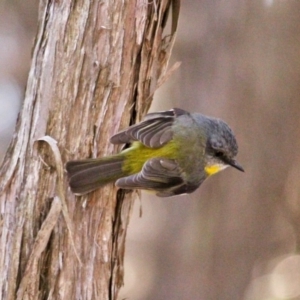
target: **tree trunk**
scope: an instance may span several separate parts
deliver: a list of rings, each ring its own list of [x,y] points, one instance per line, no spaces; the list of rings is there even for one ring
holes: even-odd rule
[[[4,160],[0,173],[1,179],[0,191],[1,215],[0,263],[1,271],[0,284],[1,290],[0,299],[116,299],[123,282],[123,262],[126,231],[133,202],[131,195],[110,185],[83,197],[76,197],[70,192],[63,170],[66,160],[107,155],[120,150],[109,143],[109,136],[140,119],[149,108],[154,92],[167,76],[166,70],[175,36],[179,7],[178,1],[162,0],[147,2],[142,0],[124,1],[105,0],[49,1],[40,2],[38,33],[36,38],[24,105],[19,117],[15,134]],[[171,33],[167,36],[164,32],[168,13],[171,3],[173,7]]]

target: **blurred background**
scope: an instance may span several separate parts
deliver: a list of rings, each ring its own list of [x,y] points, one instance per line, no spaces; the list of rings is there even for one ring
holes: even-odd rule
[[[13,134],[17,116],[22,104],[24,98],[27,79],[30,65],[31,53],[37,28],[38,0],[0,0],[0,162],[1,162]]]
[[[127,239],[125,265],[125,286],[121,292],[120,299],[146,300],[181,300],[186,299],[209,300],[300,300],[300,256],[298,252],[300,243],[300,54],[300,0],[229,0],[225,1],[207,0],[184,0],[182,4],[178,34],[173,56],[173,62],[182,61],[181,67],[156,94],[152,110],[162,110],[178,107],[222,118],[234,129],[240,148],[238,159],[247,172],[242,175],[231,167],[207,180],[200,189],[191,195],[165,199],[143,194],[141,201],[136,201]],[[0,157],[2,157],[13,133],[15,120],[23,98],[30,62],[31,51],[36,31],[38,1],[29,0],[25,1],[0,1]]]

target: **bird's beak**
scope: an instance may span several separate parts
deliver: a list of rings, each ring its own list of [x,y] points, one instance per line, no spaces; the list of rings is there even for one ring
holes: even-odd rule
[[[229,165],[235,168],[240,171],[245,172],[243,168],[238,162],[234,160],[230,160],[228,163]]]

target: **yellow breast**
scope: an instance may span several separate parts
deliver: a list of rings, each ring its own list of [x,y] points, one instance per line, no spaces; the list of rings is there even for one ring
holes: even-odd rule
[[[214,165],[209,165],[205,167],[205,172],[206,172],[208,176],[210,176],[221,171],[227,167],[228,166],[220,164],[216,164]]]

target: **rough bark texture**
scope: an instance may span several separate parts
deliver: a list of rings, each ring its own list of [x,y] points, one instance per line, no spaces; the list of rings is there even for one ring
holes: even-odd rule
[[[98,1],[94,0],[52,1],[41,1],[39,12],[39,25],[23,109],[20,114],[15,135],[6,155],[1,171],[0,200],[1,207],[0,226],[1,230],[0,249],[0,299],[116,299],[119,289],[123,282],[123,261],[126,231],[132,205],[131,193],[117,192],[112,184],[84,197],[76,197],[69,191],[62,167],[67,160],[105,155],[118,151],[108,141],[112,134],[141,118],[149,108],[153,94],[159,84],[167,77],[166,70],[176,30],[179,5],[177,1],[167,0],[146,2],[142,0],[126,1]],[[174,6],[171,34],[164,32],[167,15],[172,1]]]

